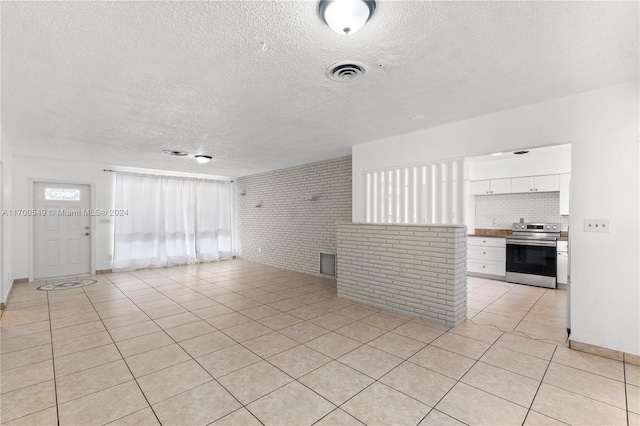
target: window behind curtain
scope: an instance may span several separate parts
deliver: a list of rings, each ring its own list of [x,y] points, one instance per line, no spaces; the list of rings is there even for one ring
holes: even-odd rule
[[[144,268],[163,267],[198,262],[230,259],[234,253],[234,183],[196,179],[116,173],[116,210],[128,211],[128,215],[115,216],[114,270],[128,270]]]

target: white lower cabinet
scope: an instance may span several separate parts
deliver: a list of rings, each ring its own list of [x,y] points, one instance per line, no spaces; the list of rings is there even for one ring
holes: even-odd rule
[[[501,277],[506,275],[506,238],[482,237],[468,237],[468,267],[467,272],[472,275],[476,274],[491,275]]]

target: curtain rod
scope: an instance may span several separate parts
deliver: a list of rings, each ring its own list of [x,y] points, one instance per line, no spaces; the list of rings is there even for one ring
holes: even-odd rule
[[[104,172],[122,173],[152,176],[170,177],[175,178],[198,179],[221,181],[233,183],[233,180],[228,180],[216,178],[191,177],[185,176],[180,176],[164,175],[149,173],[130,172],[126,171],[120,171],[109,169],[103,169]]]

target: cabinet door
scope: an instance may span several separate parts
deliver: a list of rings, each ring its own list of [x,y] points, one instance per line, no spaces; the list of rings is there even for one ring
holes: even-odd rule
[[[511,178],[511,192],[516,193],[531,192],[534,190],[533,181],[533,177],[523,177],[519,178]]]
[[[504,194],[511,193],[511,179],[496,179],[491,181],[491,187],[490,191],[494,194]]]
[[[481,181],[472,181],[471,184],[471,194],[474,195],[485,195],[490,193],[490,181],[488,180],[483,180]]]
[[[560,183],[559,206],[559,215],[569,215],[569,210],[570,188],[570,182],[571,174],[561,174],[560,177]]]
[[[559,175],[546,175],[544,176],[536,176],[534,180],[535,181],[534,186],[534,191],[541,192],[560,191],[560,184]]]

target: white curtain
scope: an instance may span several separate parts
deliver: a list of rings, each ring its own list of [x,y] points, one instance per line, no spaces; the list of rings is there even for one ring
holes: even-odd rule
[[[125,270],[172,266],[190,263],[231,259],[235,251],[234,224],[234,187],[233,183],[196,179],[117,173],[116,178],[116,210],[125,211],[129,214],[115,217],[115,232],[113,270]]]

